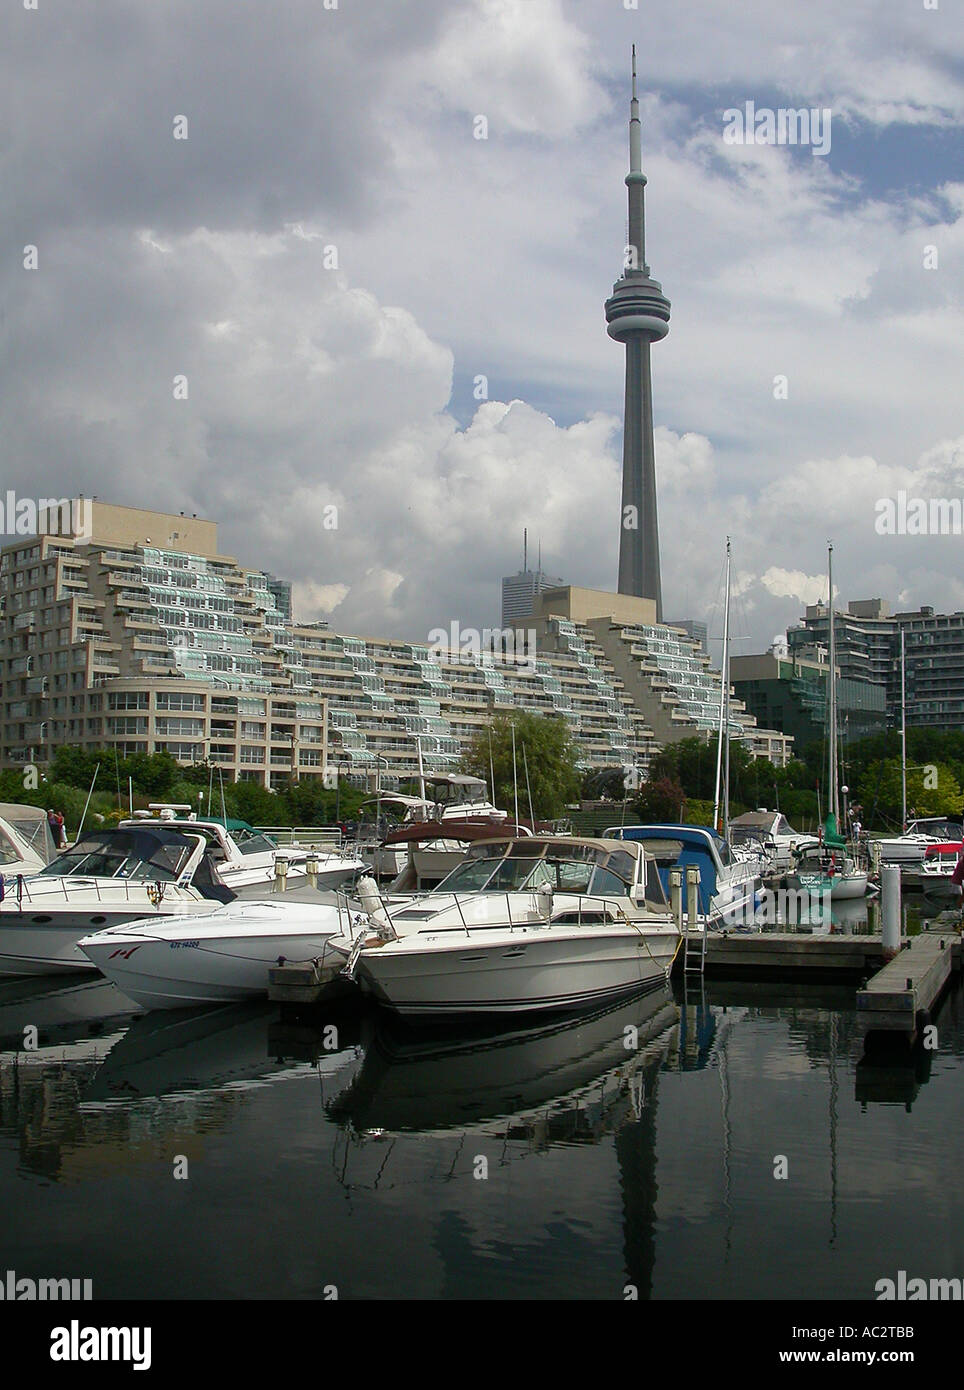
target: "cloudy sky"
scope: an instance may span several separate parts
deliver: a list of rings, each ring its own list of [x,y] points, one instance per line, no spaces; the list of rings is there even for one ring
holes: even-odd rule
[[[294,580],[297,617],[326,617],[340,630],[424,639],[432,627],[498,625],[501,575],[521,568],[523,525],[549,571],[583,586],[615,587],[624,353],[606,336],[603,304],[622,268],[630,44],[639,47],[649,264],[673,304],[670,334],[653,352],[664,601],[667,617],[704,617],[717,632],[725,535],[733,536],[738,651],[760,650],[825,591],[826,541],[834,540],[836,585],[843,598],[882,596],[898,607],[964,608],[964,536],[880,536],[876,501],[897,495],[963,498],[964,29],[954,0],[816,0],[787,8],[752,0],[735,7],[698,0],[426,0],[183,0],[37,0],[5,7],[0,22],[2,293],[0,344],[2,484],[25,496],[83,492],[128,505],[197,513],[219,521],[221,549]],[[751,101],[757,109],[814,108],[831,111],[829,154],[801,146],[727,143],[724,112]],[[37,269],[24,269],[24,246],[37,246]],[[177,375],[187,377],[188,399],[174,399]]]

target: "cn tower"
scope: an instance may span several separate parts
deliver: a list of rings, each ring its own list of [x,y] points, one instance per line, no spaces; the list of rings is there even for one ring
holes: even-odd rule
[[[652,279],[645,259],[644,190],[647,180],[641,169],[641,132],[636,84],[636,57],[633,45],[630,132],[630,170],[625,180],[628,189],[629,231],[624,270],[605,306],[609,336],[626,345],[626,362],[622,498],[619,558],[618,593],[655,600],[657,622],[662,622],[662,611],[655,469],[650,345],[667,335],[671,307],[658,282]]]

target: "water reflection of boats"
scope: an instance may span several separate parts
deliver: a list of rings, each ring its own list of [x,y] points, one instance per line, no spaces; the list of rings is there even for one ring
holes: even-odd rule
[[[269,1024],[275,1014],[271,1006],[229,1005],[202,1011],[194,1009],[135,1017],[124,1037],[117,1042],[84,1092],[81,1109],[106,1104],[117,1105],[165,1095],[248,1089],[306,1075],[304,1064],[291,1065],[269,1052]],[[355,1057],[358,1035],[352,1036],[350,1016],[336,1035],[334,1048],[320,1054],[316,1069],[333,1074]]]
[[[19,1065],[55,1061],[79,1061],[103,1056],[126,1029],[135,1007],[106,980],[77,977],[74,983],[65,985],[50,977],[28,977],[0,983],[0,1060],[8,1060],[11,1053]]]
[[[510,1031],[465,1033],[415,1031],[384,1014],[375,1017],[366,1043],[364,1063],[349,1087],[327,1105],[328,1114],[358,1130],[445,1131],[492,1121],[522,1123],[536,1119],[551,1126],[553,1115],[572,1139],[571,1119],[577,1110],[591,1129],[613,1129],[612,1108],[622,1102],[632,1118],[633,1080],[656,1054],[660,1058],[670,1045],[669,1030],[678,1022],[679,1013],[668,987],[586,1015]]]

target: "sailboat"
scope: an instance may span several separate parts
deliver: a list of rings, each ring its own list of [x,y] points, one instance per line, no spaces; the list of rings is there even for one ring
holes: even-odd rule
[[[788,888],[822,894],[829,892],[832,901],[864,897],[868,883],[868,872],[858,869],[848,850],[847,842],[839,827],[839,785],[838,781],[835,619],[832,561],[833,545],[828,546],[829,627],[828,720],[828,809],[818,842],[804,847],[798,852],[796,869],[786,877]]]

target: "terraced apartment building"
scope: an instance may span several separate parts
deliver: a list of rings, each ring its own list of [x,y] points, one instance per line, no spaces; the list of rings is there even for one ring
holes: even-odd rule
[[[621,611],[620,605],[649,602],[582,590],[555,591],[536,621],[536,649],[515,655],[500,651],[463,652],[393,639],[340,634],[323,623],[299,624],[290,620],[290,588],[273,575],[218,553],[215,522],[115,506],[87,501],[85,534],[48,532],[11,542],[0,553],[0,766],[46,765],[58,745],[117,749],[119,756],[167,750],[184,764],[210,762],[228,778],[274,785],[293,776],[349,777],[386,786],[417,773],[419,744],[426,773],[453,770],[471,736],[485,731],[493,714],[517,709],[558,715],[568,723],[585,769],[632,765],[644,779],[651,755],[667,740],[713,729],[721,681],[698,646],[682,632],[637,621],[650,610]],[[760,754],[785,762],[792,740],[763,730],[733,704],[734,733]]]

